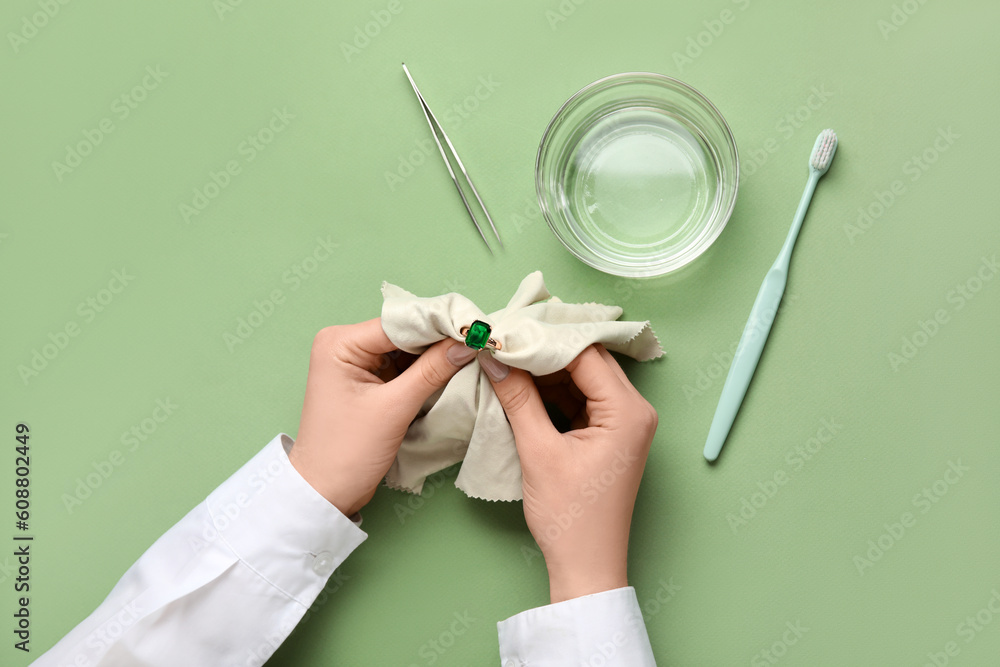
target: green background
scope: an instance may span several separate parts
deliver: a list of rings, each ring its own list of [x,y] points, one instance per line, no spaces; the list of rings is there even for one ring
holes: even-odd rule
[[[809,629],[779,660],[784,665],[921,665],[955,641],[954,665],[994,665],[1000,652],[1000,615],[970,634],[959,625],[984,608],[1000,585],[998,410],[1000,283],[984,263],[1000,250],[996,169],[1000,5],[989,2],[613,2],[594,0],[489,3],[409,1],[333,3],[72,1],[34,32],[24,27],[41,4],[16,0],[1,8],[0,84],[4,118],[0,248],[5,492],[13,536],[14,425],[22,420],[32,427],[32,658],[50,646],[98,605],[124,571],[152,542],[280,431],[296,433],[312,337],[323,326],[377,317],[383,279],[425,296],[459,290],[490,311],[502,307],[525,274],[541,268],[551,291],[564,300],[620,304],[627,320],[651,320],[668,356],[625,371],[659,411],[660,423],[636,507],[629,566],[659,663],[682,665],[769,664],[760,652],[781,641],[788,622]],[[718,241],[681,276],[626,281],[591,270],[564,250],[538,214],[532,175],[537,142],[553,113],[575,90],[604,75],[639,69],[678,77],[704,92],[728,119],[740,150],[743,171],[736,211]],[[546,575],[517,505],[471,501],[452,485],[453,469],[410,515],[407,494],[381,489],[363,514],[371,538],[342,565],[343,585],[279,650],[271,665],[497,665],[496,621],[547,602]],[[761,280],[779,250],[807,177],[807,157],[819,130],[834,127],[841,145],[815,196],[794,254],[786,298],[731,436],[716,466],[700,455],[729,360]],[[430,134],[399,64],[404,60],[448,131],[496,220],[508,249],[492,258],[471,226],[438,156],[410,155]],[[28,664],[9,635],[15,605],[9,555],[0,573],[4,665]],[[241,169],[203,211],[186,221],[180,210],[232,159]],[[53,165],[107,117],[114,126],[72,172],[58,175]],[[118,449],[124,458],[82,503],[68,510],[62,499]],[[227,346],[226,335],[277,289],[283,300],[244,342]],[[268,124],[276,108],[295,116],[251,162],[239,145]],[[132,452],[120,435],[152,416],[158,398],[179,407]],[[80,330],[36,376],[18,372],[70,322]],[[477,620],[442,655],[427,649],[463,611]],[[86,307],[122,268],[135,278],[98,313]],[[321,238],[338,247],[297,285],[291,278]],[[147,66],[166,73],[123,117],[121,97],[142,84]],[[880,538],[891,547],[867,567],[857,563]],[[824,419],[838,425],[833,439],[814,442]],[[951,460],[968,468],[953,484],[943,481]],[[906,511],[916,520],[901,535],[894,525]],[[776,473],[788,482],[761,496]],[[945,323],[919,331],[941,309]],[[858,228],[859,208],[878,215]]]

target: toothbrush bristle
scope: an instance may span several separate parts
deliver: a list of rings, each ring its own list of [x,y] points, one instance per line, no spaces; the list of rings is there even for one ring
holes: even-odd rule
[[[828,168],[837,146],[837,137],[835,133],[832,129],[826,129],[821,132],[816,141],[811,158],[810,163],[813,168],[821,172],[825,172]]]

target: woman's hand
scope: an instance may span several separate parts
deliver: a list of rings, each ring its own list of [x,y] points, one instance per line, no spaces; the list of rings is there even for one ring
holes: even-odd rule
[[[627,553],[630,525],[636,494],[658,420],[656,411],[631,384],[616,361],[602,345],[589,346],[561,372],[534,380],[527,372],[506,367],[487,353],[480,353],[480,362],[491,380],[513,430],[523,475],[524,511],[528,527],[542,550],[549,574],[551,603],[627,586]],[[572,430],[562,433],[553,426],[542,399],[562,412]]]
[[[343,513],[350,517],[368,503],[393,462],[407,429],[427,399],[436,391],[444,387],[456,372],[475,357],[476,351],[450,338],[435,344],[418,357],[399,351],[388,338],[377,318],[360,324],[328,327],[317,333],[312,346],[304,404],[297,438],[289,456],[291,462],[304,479]]]

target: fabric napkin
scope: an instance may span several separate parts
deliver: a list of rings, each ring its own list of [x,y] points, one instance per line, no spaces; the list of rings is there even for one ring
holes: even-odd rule
[[[465,341],[459,330],[478,319],[491,325],[493,338],[500,342],[503,348],[494,355],[499,361],[539,376],[562,369],[590,344],[601,343],[610,350],[644,361],[659,357],[664,353],[648,322],[616,321],[622,315],[622,308],[594,303],[574,304],[564,303],[547,291],[540,271],[527,275],[505,308],[487,315],[467,297],[454,293],[433,297],[418,297],[395,285],[383,282],[381,324],[390,340],[401,350],[418,355],[432,344],[447,337]],[[455,485],[468,495],[480,499],[510,501],[522,499],[521,472],[513,435],[502,406],[478,361],[473,360],[456,374],[444,389],[429,398],[408,430],[385,482],[391,487],[419,494],[427,476],[462,461]]]

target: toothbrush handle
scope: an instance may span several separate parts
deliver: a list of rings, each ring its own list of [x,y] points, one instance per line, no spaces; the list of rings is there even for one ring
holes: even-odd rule
[[[710,429],[704,451],[705,458],[709,461],[716,460],[730,431],[760,357],[784,291],[787,279],[787,265],[782,266],[780,259],[767,273],[756,298],[727,376],[719,402]]]

